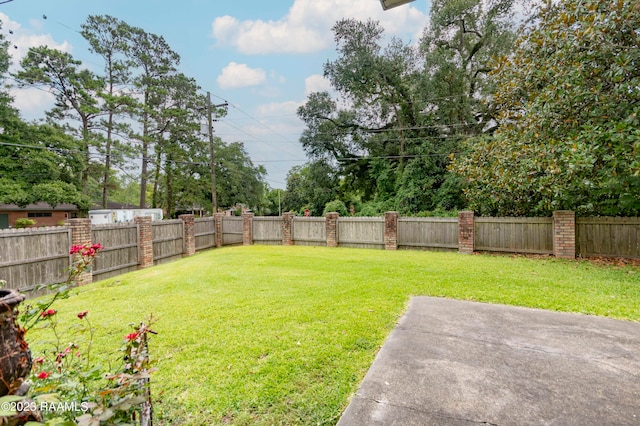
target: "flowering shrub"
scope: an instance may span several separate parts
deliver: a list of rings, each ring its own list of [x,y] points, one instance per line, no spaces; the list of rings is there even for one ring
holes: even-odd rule
[[[49,287],[54,292],[51,296],[27,307],[19,319],[25,332],[36,326],[40,329],[50,330],[53,337],[39,356],[34,358],[30,378],[29,397],[37,402],[36,407],[45,407],[49,404],[64,404],[65,410],[41,410],[47,425],[77,425],[90,426],[105,424],[130,424],[135,421],[137,414],[140,420],[146,412],[150,421],[149,374],[152,370],[147,349],[148,334],[155,333],[148,327],[154,322],[153,317],[146,323],[134,327],[134,331],[124,336],[117,359],[96,359],[91,350],[96,330],[92,327],[89,310],[76,313],[78,323],[66,329],[61,329],[58,311],[51,307],[56,300],[69,297],[71,289],[81,274],[90,270],[95,257],[103,247],[99,244],[86,244],[72,246],[69,254],[75,256],[66,281]],[[4,421],[0,415],[0,425]]]
[[[74,410],[44,413],[44,418],[53,424],[77,424],[83,426],[90,426],[104,424],[129,424],[142,416],[141,412],[147,404],[150,408],[149,396],[149,375],[153,370],[148,356],[147,345],[148,333],[155,333],[145,323],[135,327],[133,332],[123,337],[118,360],[99,360],[109,362],[112,366],[113,370],[106,370],[91,354],[92,339],[95,331],[91,324],[89,311],[83,311],[77,314],[78,321],[82,321],[81,331],[89,334],[89,340],[85,342],[71,342],[62,346],[62,334],[58,329],[57,317],[48,316],[48,323],[44,327],[50,328],[55,336],[60,336],[51,349],[45,350],[41,356],[35,359],[31,377],[32,386],[30,394],[34,400],[40,403],[52,403],[75,402]]]

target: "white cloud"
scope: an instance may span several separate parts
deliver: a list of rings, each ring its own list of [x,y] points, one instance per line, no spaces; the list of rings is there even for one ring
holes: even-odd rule
[[[12,63],[9,71],[13,73],[18,70],[20,61],[24,58],[31,47],[38,47],[43,45],[66,52],[71,52],[72,47],[68,41],[60,42],[55,41],[50,34],[37,33],[42,30],[42,26],[40,22],[36,20],[29,21],[31,28],[25,28],[19,23],[11,20],[6,14],[0,13],[0,21],[2,21],[2,32],[5,38],[9,43],[9,53]],[[34,88],[20,88],[14,87],[9,91],[14,98],[13,106],[19,110],[23,118],[29,120],[35,119],[43,117],[43,111],[51,109],[54,105],[54,96],[46,91]]]
[[[12,70],[17,69],[19,62],[27,53],[30,47],[37,47],[45,45],[51,48],[66,52],[71,52],[72,47],[68,41],[56,42],[50,34],[42,34],[36,33],[31,29],[25,28],[19,23],[11,20],[7,15],[0,13],[0,21],[2,21],[2,33],[10,44],[9,53],[12,58]],[[42,26],[37,21],[31,25],[35,29],[40,30]]]
[[[355,18],[361,20],[374,19],[380,21],[385,29],[391,34],[414,33],[426,24],[428,17],[414,7],[404,6],[384,12],[377,0],[295,0],[287,15],[278,20],[250,20],[240,21],[230,16],[217,17],[212,24],[212,35],[220,46],[233,46],[243,54],[304,53],[314,52],[330,47],[332,43],[331,28],[337,20],[344,18]]]
[[[291,115],[295,115],[298,107],[302,105],[302,103],[293,101],[287,101],[283,102],[277,102],[259,105],[257,109],[257,113],[261,116],[268,116]]]
[[[14,97],[13,106],[20,111],[22,118],[26,120],[31,120],[39,118],[42,118],[42,112],[53,108],[55,101],[54,95],[41,89],[33,88],[24,88],[20,89],[16,88],[12,88],[9,93]]]
[[[247,87],[260,85],[266,82],[266,75],[265,71],[259,68],[251,68],[245,64],[239,64],[235,62],[230,62],[222,71],[222,73],[218,76],[217,81],[219,85],[222,89],[229,89]]]
[[[315,92],[331,91],[332,88],[329,80],[323,76],[318,74],[315,74],[310,76],[305,79],[305,95],[309,96],[308,95]]]

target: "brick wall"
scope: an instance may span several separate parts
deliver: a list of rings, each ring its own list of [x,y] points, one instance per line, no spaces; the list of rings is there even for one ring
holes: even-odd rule
[[[72,216],[73,212],[56,211],[52,211],[50,217],[27,217],[30,212],[24,211],[25,212],[8,211],[8,216],[9,226],[15,227],[15,223],[17,219],[22,218],[28,218],[33,220],[36,222],[34,226],[38,227],[49,226],[56,226],[63,222],[68,221]],[[31,213],[43,213],[39,211],[35,211]]]
[[[196,251],[195,238],[195,216],[192,214],[184,214],[178,216],[183,222],[184,229],[183,236],[183,240],[184,244],[183,255],[188,256],[194,255]]]
[[[398,246],[398,212],[386,212],[385,215],[384,236],[385,250],[397,250]]]
[[[327,247],[338,247],[338,239],[337,222],[339,217],[339,213],[335,212],[331,212],[326,214],[326,241]]]
[[[152,218],[148,216],[139,216],[134,218],[134,222],[138,225],[138,239],[139,259],[138,257],[139,268],[145,268],[153,266],[154,262],[153,249],[153,241]]]
[[[282,245],[286,246],[293,245],[293,228],[292,230],[293,224],[293,220],[294,214],[290,212],[286,212],[282,214]]]
[[[214,215],[215,225],[215,229],[216,247],[219,247],[218,248],[223,246],[223,224],[222,224],[225,213],[215,213]]]
[[[576,246],[576,226],[575,211],[555,211],[553,214],[553,244],[554,256],[558,258],[573,259],[575,258]]]
[[[459,253],[470,254],[474,252],[474,234],[475,230],[474,215],[474,211],[461,211],[458,216],[458,249]]]
[[[242,217],[243,221],[243,245],[253,245],[253,223],[254,213],[243,213]]]

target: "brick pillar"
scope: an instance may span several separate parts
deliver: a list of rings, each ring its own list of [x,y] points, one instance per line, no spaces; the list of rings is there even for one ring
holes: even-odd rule
[[[243,221],[243,245],[253,245],[253,240],[252,223],[253,221],[254,213],[243,213],[242,217]]]
[[[327,247],[338,247],[338,239],[337,222],[339,217],[339,213],[335,212],[330,212],[326,214],[326,241]]]
[[[472,254],[474,250],[474,211],[460,211],[458,217],[458,243],[459,253],[468,254]]]
[[[218,248],[223,246],[223,223],[224,213],[215,213],[214,215],[215,225],[215,229],[216,247],[219,247]]]
[[[293,244],[293,220],[294,214],[290,212],[286,212],[282,214],[282,245],[288,246]]]
[[[398,246],[398,212],[385,212],[384,233],[384,241],[386,250],[397,250]]]
[[[194,255],[196,251],[195,234],[195,216],[192,214],[184,214],[177,217],[183,221],[183,238],[184,243],[183,248],[183,256],[189,256]]]
[[[575,212],[564,210],[562,211],[555,211],[553,214],[553,248],[554,256],[558,258],[573,259],[575,258],[576,245],[576,225]]]
[[[87,218],[74,218],[67,221],[68,226],[71,230],[71,245],[74,246],[79,245],[92,244],[91,225],[91,220]],[[86,271],[79,275],[76,281],[76,285],[83,285],[91,283],[93,279],[91,271]],[[77,253],[75,256],[79,256]]]
[[[139,258],[138,262],[139,268],[145,268],[153,266],[154,261],[153,256],[153,243],[152,220],[151,216],[138,216],[134,218],[134,220],[138,227],[138,240]]]

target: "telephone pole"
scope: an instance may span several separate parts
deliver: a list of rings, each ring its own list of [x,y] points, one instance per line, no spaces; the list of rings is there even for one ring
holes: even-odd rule
[[[208,131],[210,147],[210,168],[212,187],[212,214],[215,214],[217,211],[217,190],[215,170],[216,167],[215,158],[214,139],[213,134],[213,122],[212,111],[213,107],[227,107],[228,103],[226,102],[222,104],[212,106],[211,101],[211,95],[209,91],[207,91],[207,104],[208,126]]]

